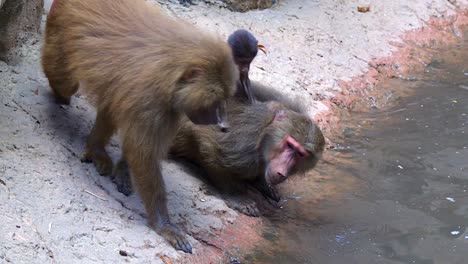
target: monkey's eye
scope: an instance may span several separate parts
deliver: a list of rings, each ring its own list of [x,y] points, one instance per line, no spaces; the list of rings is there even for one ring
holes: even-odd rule
[[[287,145],[289,149],[293,151],[298,155],[301,157],[304,157],[305,156],[304,153],[303,154],[300,150],[296,149],[294,145],[288,142]]]
[[[313,155],[311,151],[303,149],[297,149],[296,152],[298,156],[302,158],[309,157]]]

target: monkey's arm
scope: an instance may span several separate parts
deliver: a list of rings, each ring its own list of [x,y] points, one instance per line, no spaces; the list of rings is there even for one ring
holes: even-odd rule
[[[257,101],[264,102],[273,101],[277,101],[283,104],[292,110],[298,112],[303,112],[303,105],[297,102],[299,100],[294,100],[277,91],[271,87],[262,84],[256,81],[251,81],[250,89],[254,96]]]
[[[192,247],[190,243],[179,228],[170,221],[167,205],[167,196],[160,166],[158,149],[155,149],[158,145],[157,137],[147,137],[145,141],[141,140],[138,136],[150,134],[151,130],[150,125],[139,122],[135,122],[136,124],[127,124],[130,128],[124,126],[122,130],[126,132],[125,137],[123,137],[122,146],[124,160],[128,161],[128,166],[132,169],[134,182],[146,209],[151,225],[177,249],[181,250],[187,253],[192,253]]]
[[[279,202],[281,198],[279,193],[274,186],[269,186],[265,181],[265,177],[258,177],[252,184],[252,186],[260,192],[265,198],[270,199],[277,203],[278,202]]]
[[[225,177],[225,175],[220,174],[214,175],[207,171],[207,176],[216,188],[221,194],[222,197],[228,207],[239,212],[252,217],[256,217],[260,216],[260,212],[256,203],[256,202],[251,199],[247,195],[247,191],[248,187],[245,183],[237,181],[232,177]]]
[[[206,171],[205,175],[220,193],[227,206],[234,210],[249,216],[256,217],[260,216],[260,212],[256,203],[247,196],[247,184],[239,179],[238,175],[233,174],[231,170],[224,168],[218,164],[214,163],[211,161],[204,160],[200,166]]]
[[[281,101],[284,97],[283,93],[278,92],[272,88],[262,84],[257,81],[255,81],[251,80],[251,88],[253,93],[257,100],[262,102],[271,101]]]

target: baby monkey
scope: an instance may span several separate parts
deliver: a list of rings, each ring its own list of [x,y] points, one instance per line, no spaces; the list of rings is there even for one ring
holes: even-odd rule
[[[259,49],[266,53],[266,49],[263,45],[259,45],[257,40],[253,34],[248,31],[244,29],[239,29],[232,33],[228,38],[227,42],[231,48],[234,60],[238,68],[240,76],[237,84],[237,88],[235,96],[241,100],[245,100],[246,97],[248,103],[255,103],[256,99],[250,88],[251,84],[249,76],[250,65],[256,56]]]

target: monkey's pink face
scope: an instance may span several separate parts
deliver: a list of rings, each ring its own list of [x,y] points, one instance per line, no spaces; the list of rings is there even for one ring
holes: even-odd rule
[[[297,164],[301,162],[309,156],[309,152],[305,150],[303,146],[292,137],[287,134],[283,139],[279,147],[274,150],[274,153],[267,168],[266,177],[267,182],[271,185],[275,185],[280,183],[286,180],[294,167]]]

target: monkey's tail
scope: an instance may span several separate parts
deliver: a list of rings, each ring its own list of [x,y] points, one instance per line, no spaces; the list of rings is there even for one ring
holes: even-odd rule
[[[63,47],[63,42],[61,32],[54,34],[50,32],[47,32],[51,28],[47,28],[42,53],[41,63],[45,74],[54,93],[58,103],[63,104],[69,104],[71,96],[78,90],[79,84],[75,79],[72,73],[68,68],[68,62]]]

